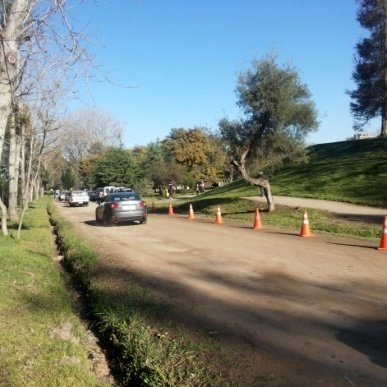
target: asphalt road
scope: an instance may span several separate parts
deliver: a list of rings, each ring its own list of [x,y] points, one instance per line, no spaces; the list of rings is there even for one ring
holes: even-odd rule
[[[150,290],[158,302],[166,306],[166,318],[182,331],[202,332],[216,338],[223,349],[235,359],[235,365],[228,376],[244,386],[387,386],[387,253],[376,250],[374,243],[324,235],[301,239],[297,230],[277,230],[273,229],[253,230],[248,226],[226,221],[221,225],[214,225],[214,219],[206,218],[187,220],[185,216],[150,214],[148,224],[102,227],[94,223],[94,204],[83,208],[69,208],[58,202],[58,210],[101,255],[104,268],[102,282],[114,284],[122,293],[126,283],[134,280]]]

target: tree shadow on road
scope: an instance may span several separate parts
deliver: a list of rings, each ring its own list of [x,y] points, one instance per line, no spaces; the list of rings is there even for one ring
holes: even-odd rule
[[[351,326],[339,330],[336,336],[338,340],[366,355],[370,361],[384,368],[387,368],[387,357],[386,353],[387,345],[387,320],[364,320],[357,322]]]
[[[122,304],[126,300],[135,305],[135,313],[144,313],[164,325],[169,324],[177,331],[187,334],[200,332],[204,336],[213,335],[239,362],[238,369],[244,375],[245,385],[249,385],[264,372],[278,373],[276,381],[291,386],[295,381],[303,386],[319,379],[326,385],[333,385],[347,375],[361,385],[371,384],[380,385],[387,383],[387,371],[375,368],[372,363],[387,368],[386,340],[387,328],[384,319],[377,318],[365,322],[362,318],[365,309],[376,316],[387,316],[386,299],[374,300],[370,294],[386,295],[387,288],[364,282],[339,283],[331,282],[318,283],[286,275],[276,271],[249,275],[242,278],[215,266],[213,270],[205,269],[198,265],[195,269],[185,264],[184,258],[177,254],[174,263],[187,275],[172,279],[131,270],[123,265],[113,265],[103,260],[93,276],[93,282],[105,284],[103,291],[112,304],[125,314]],[[140,297],[136,301],[127,296],[132,286],[144,289],[152,295],[153,302]],[[358,353],[368,355],[370,363],[362,364]],[[194,280],[199,284],[197,288],[190,286]],[[380,334],[381,345],[374,346]],[[338,343],[344,343],[352,348],[343,347]],[[124,319],[131,316],[120,315]],[[222,296],[229,293],[229,298]],[[348,315],[342,314],[344,309]]]

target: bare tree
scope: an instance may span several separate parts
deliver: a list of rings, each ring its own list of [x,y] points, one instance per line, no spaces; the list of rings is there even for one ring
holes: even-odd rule
[[[39,110],[35,110],[36,114],[31,116],[31,124],[28,126],[30,131],[28,136],[26,136],[29,140],[29,145],[28,158],[25,182],[26,185],[23,187],[22,212],[19,223],[17,239],[19,239],[25,212],[28,207],[29,201],[40,196],[41,194],[41,183],[39,177],[41,170],[43,155],[50,137],[49,135],[58,131],[59,127],[56,120],[52,117],[52,106],[53,100],[50,98],[43,102]]]
[[[67,72],[66,70],[81,62],[85,63],[90,59],[79,43],[82,38],[81,34],[75,34],[67,18],[65,7],[67,0],[3,0],[0,5],[0,147],[0,160],[3,153],[5,136],[8,117],[22,105],[38,105],[31,101],[50,91],[46,87],[47,79],[53,79],[52,73],[58,74],[57,69],[61,68],[62,74]],[[17,197],[17,184],[21,154],[23,147],[23,139],[21,133],[16,133],[16,126],[11,125],[10,148],[9,160],[11,212],[12,218],[16,217],[15,208],[15,197]],[[6,207],[0,197],[0,205],[2,217],[2,225],[7,216]],[[50,24],[56,14],[61,17]],[[63,29],[59,25],[58,20],[62,20]]]
[[[78,162],[84,157],[90,154],[98,153],[111,146],[118,146],[122,145],[122,124],[115,118],[103,110],[102,109],[85,109],[77,111],[68,116],[63,122],[60,137],[61,148],[65,157],[69,161]]]

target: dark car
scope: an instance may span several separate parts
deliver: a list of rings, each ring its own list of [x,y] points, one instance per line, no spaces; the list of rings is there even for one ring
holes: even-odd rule
[[[138,194],[134,192],[118,192],[114,193],[110,193],[101,199],[96,209],[96,219],[97,223],[102,222],[106,226],[107,226],[113,223],[127,222],[138,221],[142,224],[147,222],[147,209],[145,204]]]

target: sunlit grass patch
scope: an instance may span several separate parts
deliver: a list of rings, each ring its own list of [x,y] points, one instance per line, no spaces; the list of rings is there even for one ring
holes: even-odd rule
[[[102,385],[90,371],[89,366],[85,332],[77,316],[73,313],[70,298],[64,286],[63,280],[53,260],[55,254],[53,240],[46,210],[47,201],[43,200],[36,204],[35,208],[27,212],[26,219],[27,226],[22,232],[22,239],[17,241],[9,237],[0,237],[0,349],[0,385],[11,386],[95,386]],[[57,334],[65,325],[69,334],[61,336]]]

